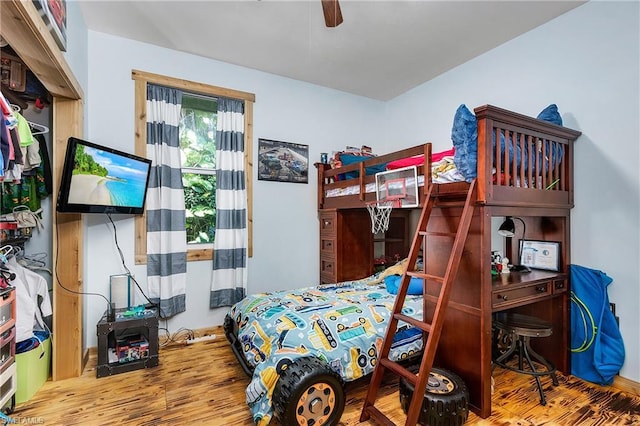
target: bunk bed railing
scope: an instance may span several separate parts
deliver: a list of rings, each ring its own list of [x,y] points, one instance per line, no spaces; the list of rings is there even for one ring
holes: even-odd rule
[[[580,132],[537,119],[489,105],[485,105],[474,109],[478,123],[478,202],[493,205],[528,206],[566,208],[573,208],[573,142],[580,136]]]
[[[477,121],[477,203],[498,206],[556,208],[572,208],[574,204],[573,193],[573,143],[580,136],[580,132],[545,121],[489,105],[474,108]],[[365,174],[368,168],[381,165],[392,161],[422,155],[424,160],[418,167],[418,176],[424,176],[424,183],[420,185],[420,202],[424,202],[424,195],[432,184],[431,161],[431,142],[387,154],[368,158],[363,161],[334,169],[328,164],[316,163],[318,170],[318,209],[332,209],[365,208],[366,202],[376,201],[376,194],[371,185],[375,185],[375,174]],[[465,182],[438,184],[435,190],[440,193],[461,191],[469,184]],[[348,172],[358,172],[356,178],[342,179]],[[328,194],[346,189],[338,196],[328,196]]]
[[[333,169],[329,164],[316,163],[318,174],[318,209],[337,207],[342,208],[365,208],[365,203],[376,199],[376,192],[367,191],[367,185],[375,184],[375,174],[367,175],[366,170],[389,162],[419,155],[423,156],[423,163],[418,166],[418,175],[422,175],[425,170],[431,170],[431,142],[375,157],[370,157],[363,161]],[[330,191],[353,187],[359,187],[355,194],[329,198],[325,195]],[[430,179],[431,173],[426,173],[425,178],[425,183],[421,190],[421,196],[431,183]],[[350,172],[357,172],[357,177],[344,179],[343,177]],[[339,200],[332,199],[337,197]],[[333,205],[334,202],[339,204]]]

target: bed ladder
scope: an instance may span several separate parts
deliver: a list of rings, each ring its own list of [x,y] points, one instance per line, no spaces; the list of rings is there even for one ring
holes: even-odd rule
[[[414,390],[407,414],[405,426],[415,426],[418,421],[423,400],[445,318],[445,314],[454,280],[457,274],[463,250],[470,226],[476,199],[476,180],[473,180],[466,191],[439,193],[437,184],[430,185],[425,196],[425,202],[410,249],[406,272],[403,274],[391,317],[369,387],[360,418],[361,423],[372,417],[378,423],[391,426],[395,424],[374,405],[385,371],[389,370],[394,374],[401,376],[413,384]],[[389,358],[390,348],[394,339],[399,321],[403,321],[421,329],[426,340],[423,349],[421,364],[417,374]],[[423,309],[423,319],[419,320],[402,314],[402,309],[412,276],[424,279],[423,288],[426,295],[426,281],[440,283],[440,290],[434,310],[432,323],[427,322],[425,309]],[[416,261],[424,240],[428,235],[455,237],[444,275],[440,277],[415,270]],[[434,206],[445,207],[463,206],[456,233],[448,233],[427,231],[427,226]],[[425,266],[427,253],[423,253],[424,259]]]

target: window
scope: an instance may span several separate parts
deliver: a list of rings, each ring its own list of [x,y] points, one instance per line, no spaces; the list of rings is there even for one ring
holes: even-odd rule
[[[187,259],[191,261],[212,259],[213,253],[212,245],[215,234],[215,203],[208,207],[206,200],[215,199],[215,138],[217,103],[216,98],[221,96],[243,100],[245,105],[245,171],[248,202],[247,211],[249,247],[247,256],[252,257],[252,162],[253,118],[253,105],[255,98],[254,94],[134,70],[131,77],[135,82],[135,122],[136,155],[146,156],[146,87],[148,83],[183,89],[183,100],[180,127],[180,141],[182,153],[182,171],[187,221],[187,230],[188,246]],[[142,215],[135,218],[135,264],[146,264],[146,217]]]
[[[182,175],[185,199],[187,242],[189,245],[198,244],[212,244],[215,236],[215,220],[216,216],[215,203],[216,180],[215,169],[217,106],[216,98],[211,97],[184,93],[182,98],[181,119],[179,123]]]

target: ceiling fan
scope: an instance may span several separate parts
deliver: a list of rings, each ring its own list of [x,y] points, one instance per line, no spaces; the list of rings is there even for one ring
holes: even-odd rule
[[[341,12],[340,6],[338,0],[321,0],[322,4],[325,22],[326,26],[331,28],[336,27],[342,23],[343,19]]]

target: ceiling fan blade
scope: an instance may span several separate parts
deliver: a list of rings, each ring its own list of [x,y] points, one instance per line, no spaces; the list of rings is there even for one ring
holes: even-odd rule
[[[338,0],[321,0],[324,14],[325,22],[327,27],[335,27],[339,25],[343,22],[343,18]]]

